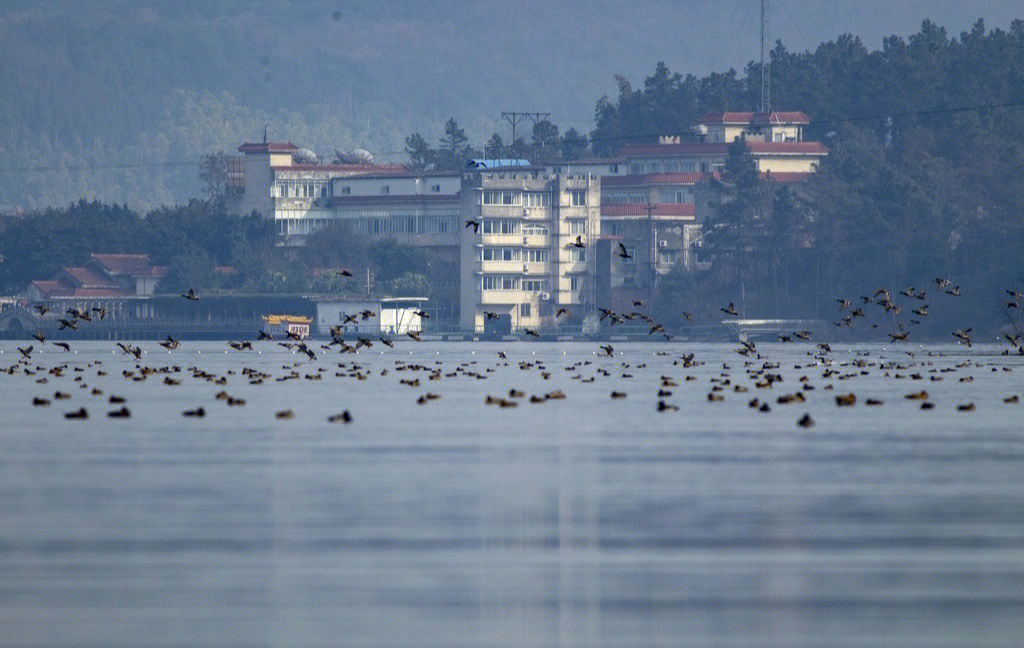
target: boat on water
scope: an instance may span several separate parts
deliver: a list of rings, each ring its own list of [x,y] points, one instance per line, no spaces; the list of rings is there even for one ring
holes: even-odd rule
[[[300,339],[307,339],[310,335],[310,326],[313,320],[309,317],[290,315],[269,314],[261,316],[264,323],[263,330],[272,335],[289,335],[296,336]]]

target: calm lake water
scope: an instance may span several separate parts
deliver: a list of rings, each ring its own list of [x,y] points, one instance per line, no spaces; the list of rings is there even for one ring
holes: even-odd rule
[[[105,342],[78,343],[71,354],[36,342],[29,375],[0,373],[0,645],[413,646],[1020,646],[1024,632],[1024,406],[1002,400],[1024,392],[1024,357],[998,357],[999,346],[834,346],[829,367],[813,357],[813,344],[758,346],[782,381],[760,389],[732,345],[618,343],[611,359],[590,343],[405,343],[350,354],[325,353],[315,363],[266,341],[253,352],[225,352],[225,343],[187,343],[171,354],[148,342],[140,365],[169,370],[137,381],[137,362]],[[508,398],[510,388],[523,391],[516,408],[485,405],[486,394]],[[108,419],[111,394],[125,397],[130,419]],[[0,368],[16,364],[19,344],[2,342]],[[927,411],[904,395],[924,389],[935,408]],[[527,398],[556,390],[567,398],[531,404]],[[858,398],[852,407],[836,407],[834,396],[850,392]],[[32,397],[52,399],[57,390],[71,397],[34,408]],[[346,408],[354,418],[347,426],[326,421]],[[64,413],[85,406],[89,420],[65,420]],[[259,385],[240,372],[244,366],[268,375]],[[659,388],[673,393],[660,398],[679,410],[657,412]],[[800,391],[807,401],[780,405],[777,398]],[[710,389],[725,382],[721,402],[708,402]],[[246,404],[231,406],[214,396],[222,390]],[[683,353],[694,353],[697,367],[674,364]],[[182,411],[204,406],[206,418],[184,418]],[[770,404],[770,413],[747,406],[753,397]],[[806,412],[817,422],[812,428],[795,425]],[[195,377],[190,366],[227,381]],[[418,406],[427,391],[441,396]],[[294,419],[274,417],[288,407]],[[60,377],[46,371],[67,364]]]

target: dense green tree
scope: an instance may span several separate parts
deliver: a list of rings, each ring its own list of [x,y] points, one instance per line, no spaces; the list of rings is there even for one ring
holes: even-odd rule
[[[439,139],[440,147],[437,152],[436,168],[447,170],[461,169],[470,155],[470,149],[465,131],[454,118],[449,118],[444,127],[444,136]]]
[[[561,155],[563,159],[570,161],[585,157],[588,152],[589,143],[587,137],[579,132],[574,128],[570,128],[563,135],[561,139]]]
[[[405,150],[410,159],[409,167],[415,170],[424,170],[433,160],[435,156],[434,151],[420,133],[415,133],[405,139]]]

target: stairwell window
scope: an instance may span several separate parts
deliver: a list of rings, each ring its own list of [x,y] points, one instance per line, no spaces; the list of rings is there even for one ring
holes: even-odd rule
[[[586,248],[572,248],[570,251],[570,260],[573,262],[586,262]]]
[[[575,220],[569,220],[569,233],[572,235],[586,235],[586,220],[577,219]]]
[[[571,206],[585,206],[587,203],[587,190],[570,190],[570,202]]]
[[[520,304],[520,317],[525,318],[529,318],[531,315],[531,304],[527,303],[522,303],[524,304]]]

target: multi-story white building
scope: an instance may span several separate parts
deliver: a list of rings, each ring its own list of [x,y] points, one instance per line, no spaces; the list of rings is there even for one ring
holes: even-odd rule
[[[579,321],[595,307],[597,261],[595,243],[600,236],[600,176],[588,173],[555,173],[547,168],[512,168],[467,171],[462,178],[462,215],[470,224],[462,230],[460,253],[460,323],[462,328],[478,332],[532,329],[554,323],[558,307],[568,308]]]

